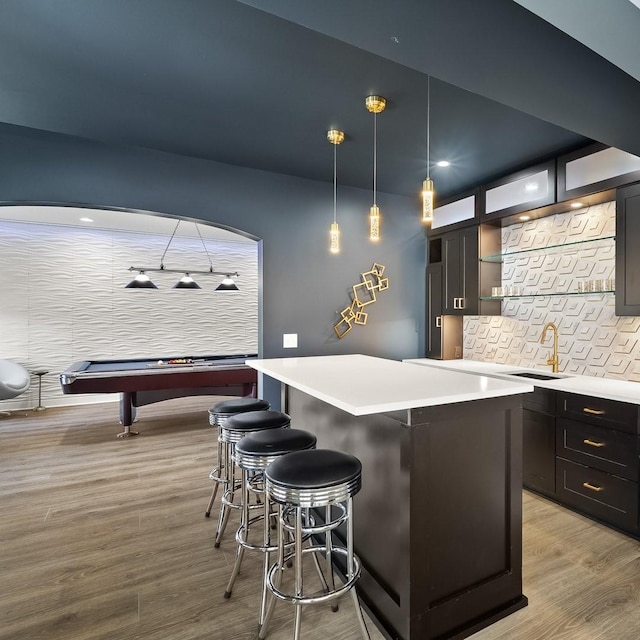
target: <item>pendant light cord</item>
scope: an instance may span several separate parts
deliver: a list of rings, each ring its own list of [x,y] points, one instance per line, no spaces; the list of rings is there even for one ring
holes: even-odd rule
[[[377,177],[377,114],[378,113],[374,112],[374,141],[373,170],[373,202],[374,206],[376,205]]]
[[[164,259],[171,243],[175,236],[177,230],[180,224],[181,220],[179,219],[168,242],[166,247],[162,255],[160,262],[160,269],[164,269]]]
[[[196,223],[194,223],[200,239],[209,263],[210,271],[213,272],[213,267],[211,259],[198,226]]]
[[[334,144],[334,180],[333,189],[334,211],[334,217],[333,219],[334,225],[337,221],[337,144]]]
[[[164,268],[164,259],[171,243],[172,243],[178,228],[182,220],[178,220],[160,260],[160,269],[163,270]],[[194,224],[208,260],[209,264],[209,271],[213,273],[213,267],[211,259],[198,226],[195,222]]]
[[[430,77],[428,74],[427,79],[427,125],[426,129],[427,137],[426,143],[427,153],[427,178],[429,178],[430,170]]]

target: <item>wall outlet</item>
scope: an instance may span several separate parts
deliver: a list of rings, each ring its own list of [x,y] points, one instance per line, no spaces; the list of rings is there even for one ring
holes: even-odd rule
[[[283,348],[297,348],[298,344],[298,334],[283,334]]]
[[[454,349],[454,357],[455,359],[459,359],[462,358],[462,346],[460,345],[456,345]]]

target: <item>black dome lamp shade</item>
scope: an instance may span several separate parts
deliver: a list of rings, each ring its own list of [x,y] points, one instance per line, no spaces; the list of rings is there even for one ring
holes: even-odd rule
[[[175,289],[201,289],[200,284],[199,286],[187,271],[182,278],[172,287]]]
[[[240,290],[237,286],[231,276],[231,274],[226,274],[226,275],[222,282],[216,287],[216,291],[221,291]],[[237,273],[233,275],[237,275]]]
[[[127,284],[125,288],[155,289],[159,288],[149,279],[144,270],[140,270],[133,280]]]

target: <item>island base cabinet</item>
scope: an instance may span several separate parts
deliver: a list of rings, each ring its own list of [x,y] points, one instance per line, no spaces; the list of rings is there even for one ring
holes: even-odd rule
[[[556,483],[558,499],[564,503],[599,520],[637,536],[638,532],[638,491],[636,483],[612,475],[562,458],[558,458],[556,469],[557,476]]]
[[[363,569],[358,588],[361,599],[390,637],[405,640],[463,639],[526,605],[527,601],[522,592],[522,421],[521,396],[510,396],[357,417],[286,385],[283,394],[283,410],[291,415],[293,424],[317,435],[319,448],[335,449],[356,455],[362,463],[362,489],[354,499],[355,550],[361,560]]]

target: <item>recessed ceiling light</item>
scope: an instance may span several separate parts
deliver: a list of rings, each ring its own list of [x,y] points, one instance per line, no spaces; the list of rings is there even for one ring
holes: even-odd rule
[[[446,167],[450,166],[450,162],[446,160],[442,160],[435,163],[440,167]]]
[[[520,217],[519,215],[519,220],[524,221],[530,220],[530,216],[526,215],[521,215]]]
[[[583,203],[579,202],[575,202],[571,204],[571,207],[575,209],[581,208],[585,205]]]
[[[81,216],[80,221],[85,222],[93,222],[94,220],[88,217],[82,217]]]
[[[539,187],[537,183],[535,182],[529,182],[525,184],[525,190],[529,192],[537,191]]]

